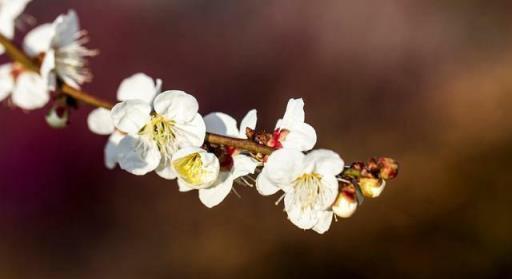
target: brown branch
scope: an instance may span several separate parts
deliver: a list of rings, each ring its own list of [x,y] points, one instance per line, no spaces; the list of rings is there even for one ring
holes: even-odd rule
[[[207,133],[206,136],[205,141],[213,144],[229,146],[255,153],[259,153],[267,155],[271,154],[274,150],[272,148],[258,144],[250,140],[239,139],[211,133]],[[15,62],[19,63],[27,70],[39,73],[40,67],[37,62],[29,58],[26,54],[13,44],[11,40],[0,34],[0,42],[4,47],[8,56]],[[72,87],[66,84],[62,83],[59,87],[60,91],[64,94],[72,97],[77,100],[94,107],[100,107],[110,109],[114,106],[111,102],[105,101],[83,91]]]
[[[113,104],[107,101],[102,100],[91,95],[85,92],[72,87],[66,84],[62,84],[60,87],[61,92],[65,94],[74,98],[75,99],[92,106],[95,107],[100,107],[105,108],[110,110],[113,106]]]

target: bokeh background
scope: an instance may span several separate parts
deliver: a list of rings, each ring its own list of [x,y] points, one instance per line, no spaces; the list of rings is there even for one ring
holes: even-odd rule
[[[45,109],[26,113],[3,104],[0,109],[0,278],[185,278],[189,277],[260,278],[308,277],[313,278],[436,278],[512,278],[512,196],[510,166],[512,147],[512,2],[475,0],[389,0],[320,0],[239,1],[229,0],[34,0],[26,12],[44,24],[70,8],[77,9],[83,27],[92,35],[89,46],[102,52],[90,62],[96,79],[85,88],[103,98],[113,100],[120,80],[139,71],[164,79],[164,89],[183,89],[199,98],[201,114],[219,110],[240,118],[251,108],[259,109],[259,128],[272,129],[290,97],[304,97],[307,121],[317,128],[319,146],[336,150],[349,162],[385,154],[401,161],[401,174],[378,199],[366,201],[351,219],[337,221],[325,235],[302,231],[288,222],[275,197],[261,197],[252,188],[238,187],[241,198],[231,195],[220,206],[208,210],[199,202],[196,192],[178,193],[175,182],[166,181],[153,174],[138,178],[118,169],[110,171],[103,167],[103,149],[106,139],[88,132],[85,119],[90,108],[83,106],[71,116],[71,125],[65,130],[51,130],[44,121]]]

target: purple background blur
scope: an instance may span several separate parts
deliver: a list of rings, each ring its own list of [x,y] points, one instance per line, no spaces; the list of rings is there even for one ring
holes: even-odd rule
[[[272,129],[276,119],[282,115],[288,98],[304,97],[307,119],[318,131],[318,146],[337,150],[347,162],[385,154],[401,161],[401,176],[391,183],[379,199],[368,200],[351,219],[337,221],[325,236],[302,231],[287,221],[281,206],[273,206],[277,197],[260,197],[254,189],[237,187],[243,198],[230,195],[220,206],[208,210],[199,202],[196,192],[178,193],[176,184],[151,174],[140,178],[117,169],[111,172],[103,167],[103,150],[106,138],[89,133],[85,120],[90,108],[85,106],[72,115],[70,128],[52,131],[44,122],[45,109],[26,113],[3,104],[0,111],[0,278],[122,278],[229,277],[233,278],[331,276],[335,278],[412,277],[422,278],[443,277],[489,278],[512,277],[512,194],[510,168],[512,153],[512,1],[458,0],[384,1],[304,0],[260,1],[162,0],[34,0],[26,12],[43,24],[70,8],[76,9],[91,38],[89,46],[102,52],[90,61],[96,79],[84,89],[113,101],[120,80],[139,71],[164,79],[164,89],[182,89],[198,97],[202,114],[220,110],[240,118],[251,108],[259,109],[259,128]]]

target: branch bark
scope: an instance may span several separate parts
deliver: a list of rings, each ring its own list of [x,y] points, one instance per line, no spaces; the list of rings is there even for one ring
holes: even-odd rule
[[[208,142],[212,144],[229,146],[255,153],[260,153],[265,155],[269,155],[275,150],[267,146],[258,144],[250,140],[236,138],[210,133],[206,134],[205,142]],[[22,65],[27,70],[39,73],[40,67],[38,62],[30,58],[11,41],[11,40],[0,34],[0,42],[4,47],[7,54],[13,61]],[[84,91],[72,87],[66,84],[62,83],[60,84],[59,89],[62,93],[72,97],[77,100],[94,107],[99,107],[109,109],[113,107],[112,103],[96,97]]]

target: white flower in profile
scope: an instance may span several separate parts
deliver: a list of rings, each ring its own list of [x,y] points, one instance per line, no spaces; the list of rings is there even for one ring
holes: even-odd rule
[[[269,157],[264,168],[258,177],[256,183],[258,192],[263,195],[270,195],[275,193],[281,189],[284,193],[285,210],[290,221],[301,229],[312,229],[319,233],[323,233],[328,230],[332,221],[333,215],[331,208],[338,195],[338,181],[336,177],[343,169],[344,163],[340,156],[333,151],[325,150],[315,150],[305,155],[298,150],[284,148],[273,152]]]
[[[100,135],[110,135],[104,150],[105,156],[105,164],[107,168],[112,169],[116,166],[118,161],[117,156],[117,146],[124,136],[120,131],[116,130],[111,115],[110,110],[103,108],[94,109],[88,116],[87,121],[89,129],[93,132]],[[134,100],[141,100],[150,105],[156,94],[160,92],[161,84],[161,80],[155,80],[143,73],[137,73],[123,80],[120,85],[117,92],[117,100],[121,101]]]
[[[25,68],[25,67],[17,62],[5,64],[0,67],[0,101],[10,96],[12,103],[16,106],[26,110],[31,110],[40,108],[46,105],[50,99],[49,89],[44,79],[37,73]],[[50,43],[50,35],[52,31],[51,25],[46,24],[35,28],[26,35],[23,42],[23,49],[30,58],[35,58],[42,53],[46,52]]]
[[[283,148],[296,149],[300,151],[306,151],[310,150],[315,146],[317,139],[315,129],[310,125],[305,122],[304,103],[302,99],[289,99],[285,113],[282,119],[279,119],[274,130],[273,137],[267,144],[272,147],[277,148]]]
[[[168,179],[175,179],[176,175],[170,166],[171,159],[178,150],[185,147],[198,147],[203,144],[205,136],[205,124],[201,116],[198,112],[198,103],[194,97],[182,91],[172,90],[158,94],[150,104],[143,100],[129,100],[116,104],[111,111],[111,116],[115,127],[121,132],[126,134],[119,143],[117,150],[118,162],[121,168],[135,175],[143,175],[154,170],[162,177]]]
[[[79,88],[82,83],[91,81],[92,75],[87,67],[86,57],[95,56],[97,52],[86,48],[82,46],[88,42],[85,31],[80,30],[78,17],[74,11],[70,10],[67,14],[61,15],[53,22],[53,34],[49,50],[45,54],[41,68],[41,74],[49,84],[50,88],[55,88],[57,78],[59,78],[64,82],[72,87]]]
[[[215,206],[222,202],[232,189],[234,181],[238,178],[254,173],[256,168],[259,164],[259,162],[247,155],[241,154],[240,150],[230,147],[223,147],[220,159],[220,172],[216,181],[210,187],[199,190],[199,198],[204,205],[210,208]],[[239,129],[237,126],[237,121],[229,115],[219,112],[211,113],[204,117],[207,132],[238,138],[247,139],[245,132],[247,127],[253,129],[256,127],[257,115],[256,110],[251,110],[246,115],[241,122]]]
[[[23,12],[25,10],[26,6],[31,0],[0,0],[0,33],[4,36],[9,39],[13,39],[16,25],[16,21]],[[0,45],[0,54],[4,54],[4,49],[2,45]]]
[[[172,158],[171,166],[178,179],[179,190],[182,192],[193,190],[199,190],[200,196],[202,191],[211,186],[216,181],[219,174],[219,169],[220,167],[218,158],[214,154],[210,153],[205,150],[198,147],[186,147],[177,151]]]

